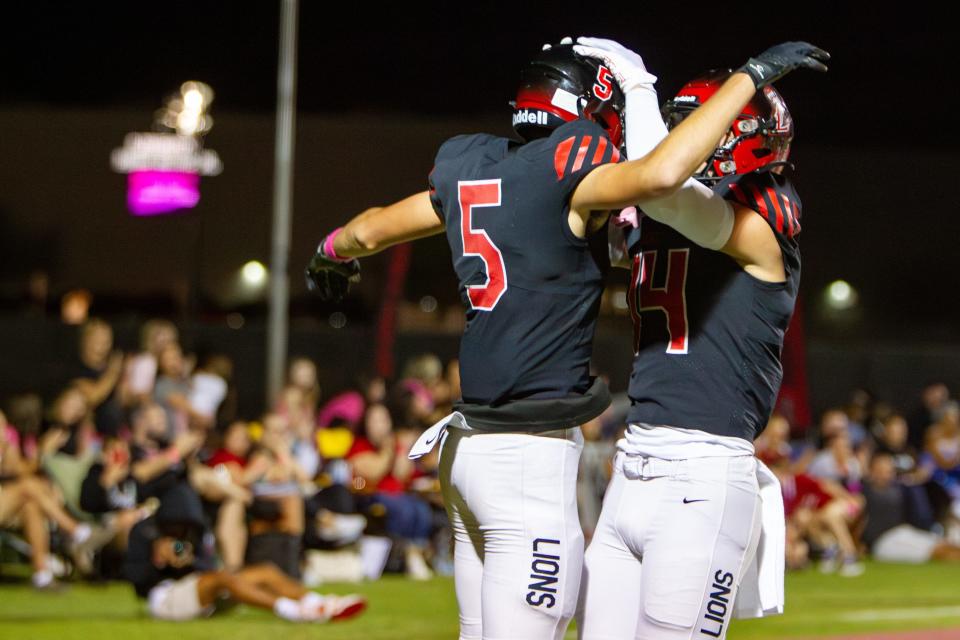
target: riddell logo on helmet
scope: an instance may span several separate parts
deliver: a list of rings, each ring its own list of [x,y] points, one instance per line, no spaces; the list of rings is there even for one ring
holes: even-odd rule
[[[543,126],[548,126],[548,113],[544,111],[524,109],[514,113],[512,121],[513,125],[515,126],[519,124],[533,124]]]

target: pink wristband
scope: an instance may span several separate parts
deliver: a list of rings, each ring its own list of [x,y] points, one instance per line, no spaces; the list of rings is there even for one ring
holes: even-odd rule
[[[329,233],[321,243],[323,254],[327,259],[337,262],[346,262],[352,259],[350,258],[344,258],[337,255],[334,249],[334,241],[335,239],[343,229],[343,227],[338,227]]]

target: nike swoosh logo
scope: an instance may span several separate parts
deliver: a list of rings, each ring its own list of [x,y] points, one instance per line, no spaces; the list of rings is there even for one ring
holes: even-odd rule
[[[683,502],[684,504],[688,504],[697,502],[708,501],[708,499],[698,499],[690,500],[684,497]]]
[[[429,445],[434,442],[437,438],[437,436],[434,436],[434,437],[426,441],[425,440],[424,446]]]

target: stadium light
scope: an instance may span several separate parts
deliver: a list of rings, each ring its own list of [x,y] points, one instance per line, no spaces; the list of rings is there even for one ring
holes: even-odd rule
[[[255,260],[251,260],[244,264],[241,270],[241,274],[244,284],[251,288],[260,288],[266,283],[267,277],[267,270],[265,266],[262,262]]]
[[[845,280],[836,280],[827,287],[825,293],[826,303],[831,309],[839,311],[848,310],[856,306],[859,298],[857,291]]]

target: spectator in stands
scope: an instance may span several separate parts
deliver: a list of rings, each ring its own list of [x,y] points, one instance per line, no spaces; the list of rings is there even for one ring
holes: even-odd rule
[[[406,456],[418,433],[407,428],[394,434],[392,415],[384,405],[372,405],[365,412],[362,431],[358,433],[347,457],[353,466],[355,489],[361,492],[361,502],[382,505],[387,511],[387,532],[404,542],[407,575],[415,579],[429,579],[433,574],[425,561],[424,552],[432,530],[432,515],[429,505],[418,497],[405,492],[416,471],[414,465]]]
[[[932,382],[924,387],[921,393],[921,404],[908,416],[909,432],[909,441],[916,451],[923,450],[926,444],[926,433],[929,427],[940,420],[950,400],[950,394],[946,385],[941,382]]]
[[[897,478],[897,470],[894,456],[884,452],[878,452],[871,459],[868,476],[864,486],[867,520],[863,538],[875,559],[890,562],[921,563],[933,560],[960,561],[960,546],[951,545],[941,535],[910,525],[907,498],[903,486]]]
[[[224,355],[214,354],[205,357],[198,368],[191,375],[187,396],[191,414],[197,417],[194,421],[195,425],[204,428],[211,428],[215,426],[217,421],[218,411],[227,396],[229,383],[232,377],[233,367],[232,361]]]
[[[22,455],[24,464],[30,464],[33,471],[37,469],[38,446],[41,429],[43,422],[43,403],[39,394],[33,393],[21,393],[11,397],[6,405],[6,413],[10,428],[18,443],[18,451]]]
[[[892,455],[899,479],[904,480],[908,477],[914,482],[925,482],[930,476],[929,470],[918,466],[917,453],[909,442],[908,437],[908,423],[902,415],[897,413],[891,413],[881,421],[875,449],[877,453],[883,453]]]
[[[84,457],[89,454],[96,436],[95,429],[86,397],[77,386],[70,386],[60,392],[53,402],[44,429],[45,434],[52,430],[61,431],[67,435],[62,447],[58,450],[72,456]]]
[[[94,422],[99,433],[113,435],[118,433],[124,422],[120,386],[123,369],[123,353],[113,350],[113,332],[110,325],[98,318],[91,318],[84,323],[80,330],[79,359],[75,365],[71,376],[72,382],[84,396],[89,406],[94,412]]]
[[[32,584],[37,589],[49,589],[57,586],[51,569],[49,535],[50,524],[56,525],[68,538],[68,548],[80,573],[89,574],[92,568],[92,554],[112,537],[112,531],[77,521],[62,506],[49,483],[34,474],[35,469],[24,463],[19,447],[19,435],[13,427],[7,423],[5,415],[0,411],[0,528],[22,528],[31,548],[31,563],[33,567]],[[47,441],[44,446],[50,447],[62,443],[65,439],[61,433],[59,439]]]
[[[900,414],[890,413],[880,424],[874,455],[883,454],[890,456],[895,468],[898,482],[902,485],[906,509],[910,523],[921,528],[928,528],[936,521],[936,514],[929,495],[934,489],[931,480],[934,468],[931,463],[919,464],[917,453],[913,449],[908,440],[908,426],[906,421]]]
[[[424,415],[420,418],[426,427],[447,415],[454,400],[450,384],[446,377],[442,362],[435,354],[427,353],[415,357],[406,364],[401,380],[405,383],[413,382],[420,383],[413,387],[419,392],[426,391],[422,400]]]
[[[108,437],[104,442],[98,461],[91,466],[82,484],[80,494],[80,507],[87,513],[97,516],[115,532],[115,543],[121,549],[125,549],[129,532],[137,522],[150,515],[156,504],[141,507],[137,489],[137,482],[131,471],[131,459],[129,446],[126,441],[117,437]]]
[[[301,486],[311,480],[293,456],[293,436],[289,419],[278,413],[270,413],[263,417],[263,433],[258,446],[250,457],[250,467],[256,478],[252,486],[254,501],[251,507],[250,539],[245,560],[251,564],[271,560],[292,577],[299,576],[299,563],[302,546],[305,512]]]
[[[41,442],[40,468],[44,476],[49,479],[56,488],[59,501],[73,514],[82,514],[79,504],[80,488],[89,468],[95,460],[97,451],[94,426],[85,396],[77,387],[69,387],[58,395],[52,406]]]
[[[159,498],[173,486],[187,479],[187,462],[197,452],[204,442],[204,434],[193,431],[186,431],[174,437],[168,424],[166,412],[158,404],[150,403],[141,407],[134,412],[132,422],[131,456],[132,460],[131,471],[138,484],[138,494],[141,499],[152,497]]]
[[[843,431],[830,437],[826,442],[826,449],[815,455],[808,468],[809,474],[818,478],[830,480],[841,484],[850,492],[859,493],[861,485],[862,471],[862,465],[860,460],[853,450],[849,435]]]
[[[365,601],[358,596],[323,596],[311,593],[270,565],[253,566],[233,572],[215,570],[209,549],[203,545],[204,529],[202,509],[194,493],[181,485],[166,495],[156,515],[139,523],[132,532],[124,571],[139,596],[147,599],[149,612],[155,618],[167,620],[187,620],[211,615],[219,600],[225,597],[274,612],[278,617],[293,621],[323,622],[355,615],[365,607]]]
[[[300,389],[303,394],[304,401],[309,410],[313,422],[316,423],[317,414],[321,392],[315,362],[305,357],[296,357],[291,360],[288,369],[287,385]]]
[[[288,385],[281,391],[275,411],[287,420],[290,426],[292,439],[291,452],[299,467],[303,471],[304,481],[309,481],[315,478],[320,468],[320,459],[315,435],[316,425],[315,413],[310,399],[300,386]]]
[[[163,407],[167,414],[168,426],[173,434],[183,433],[190,427],[205,429],[213,426],[213,418],[207,414],[196,411],[190,402],[191,389],[187,363],[179,344],[170,344],[164,348],[160,355],[158,363],[158,376],[153,393],[153,401]]]
[[[224,568],[229,571],[238,570],[243,564],[247,546],[248,532],[246,524],[246,508],[252,501],[252,494],[248,488],[253,484],[255,472],[249,468],[249,456],[252,445],[249,434],[248,424],[237,420],[227,428],[223,435],[221,445],[206,461],[207,465],[215,471],[220,494],[219,499],[212,499],[212,492],[208,492],[205,498],[217,504],[214,531]]]
[[[394,423],[394,428],[397,432],[407,429],[417,432],[417,435],[443,416],[436,416],[433,396],[427,386],[417,378],[409,378],[400,381],[391,390],[388,397],[388,408]]]
[[[862,499],[849,493],[838,483],[827,480],[819,480],[803,473],[796,473],[792,468],[788,458],[783,458],[769,461],[771,468],[780,481],[787,521],[795,536],[809,537],[822,550],[821,570],[825,572],[839,571],[842,576],[859,576],[865,568],[859,561],[857,547],[850,529],[862,513]]]
[[[940,419],[927,430],[925,451],[936,467],[933,472],[933,480],[944,489],[951,499],[952,518],[960,520],[960,406],[955,402],[948,402],[942,407]]]
[[[787,459],[792,459],[793,450],[790,441],[790,424],[786,417],[780,414],[773,414],[764,429],[754,442],[756,454],[758,458],[766,463],[776,460]]]
[[[383,404],[387,402],[387,395],[388,387],[387,380],[381,376],[361,376],[358,387],[362,390],[363,397],[367,405],[378,404]]]
[[[844,410],[837,408],[826,409],[821,417],[817,434],[817,444],[818,448],[822,449],[826,447],[829,440],[834,436],[842,433],[849,434],[849,420]]]
[[[428,389],[437,384],[443,382],[443,366],[441,361],[435,354],[429,353],[425,353],[417,356],[406,362],[400,379],[414,379],[419,381],[425,385]]]
[[[872,398],[869,393],[861,389],[853,391],[850,402],[846,405],[845,412],[848,419],[848,424],[847,431],[850,438],[851,446],[856,450],[860,448],[867,440],[869,435],[867,426],[870,416],[870,408],[872,404]]]
[[[299,359],[291,363],[290,383],[281,391],[275,412],[285,418],[291,427],[292,443],[290,452],[300,472],[305,511],[304,528],[304,548],[326,549],[338,547],[354,542],[360,537],[366,525],[366,519],[357,513],[356,501],[346,487],[326,479],[329,486],[319,487],[313,484],[321,470],[321,457],[318,445],[316,424],[317,416],[315,397],[319,390],[316,380],[316,372],[312,362],[305,359]]]
[[[798,473],[805,473],[813,457],[817,454],[817,450],[811,446],[803,447],[798,454],[790,440],[791,427],[786,417],[781,414],[773,414],[764,430],[755,441],[756,456],[767,465],[786,457],[793,472]]]
[[[140,336],[141,352],[129,357],[125,371],[125,406],[133,406],[152,399],[153,389],[156,381],[159,357],[162,352],[167,346],[178,343],[179,337],[176,326],[167,320],[153,319],[146,322],[142,327]]]

